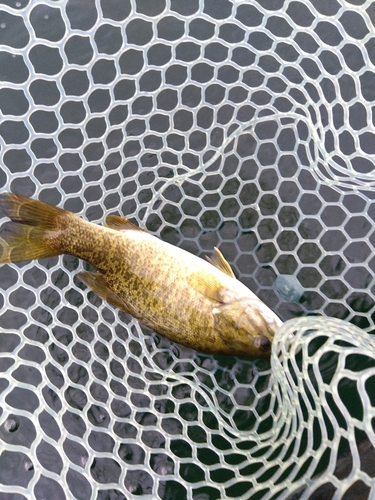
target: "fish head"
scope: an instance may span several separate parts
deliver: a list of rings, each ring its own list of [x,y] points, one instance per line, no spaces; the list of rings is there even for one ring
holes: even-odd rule
[[[282,324],[281,320],[257,296],[229,274],[224,263],[219,265],[227,271],[216,274],[212,272],[196,272],[191,274],[188,281],[190,286],[210,301],[214,328],[221,338],[222,347],[218,349],[221,353],[258,358],[269,358],[271,354],[272,341],[277,330]]]
[[[259,299],[245,298],[246,299],[235,300],[228,303],[220,304],[213,308],[214,326],[224,341],[227,347],[237,356],[258,357],[266,358],[270,357],[273,338],[277,330],[282,324],[281,320],[264,304]]]

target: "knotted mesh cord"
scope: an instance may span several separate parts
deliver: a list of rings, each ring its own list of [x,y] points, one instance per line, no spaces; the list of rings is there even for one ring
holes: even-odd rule
[[[108,499],[133,498],[190,499],[239,498],[373,498],[375,470],[374,444],[374,344],[369,333],[373,328],[374,215],[373,189],[374,4],[360,1],[171,1],[36,2],[5,0],[0,3],[0,91],[1,191],[10,190],[62,206],[98,223],[107,212],[130,217],[164,239],[202,256],[218,245],[240,278],[285,320],[312,312],[346,321],[307,317],[288,321],[276,335],[271,363],[200,355],[140,329],[137,322],[104,304],[73,277],[82,264],[70,256],[1,267],[0,362],[0,498]]]

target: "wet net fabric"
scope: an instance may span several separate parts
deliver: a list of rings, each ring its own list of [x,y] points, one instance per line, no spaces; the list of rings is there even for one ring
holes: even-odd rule
[[[203,257],[219,247],[239,278],[286,321],[275,338],[270,362],[208,356],[188,350],[140,327],[135,320],[105,304],[74,277],[83,264],[71,256],[0,266],[0,500],[43,499],[113,500],[139,498],[165,499],[375,499],[375,410],[374,273],[375,33],[375,5],[372,1],[206,0],[75,0],[52,2],[1,0],[0,5],[0,188],[64,207],[97,224],[110,212],[125,216],[165,240]]]

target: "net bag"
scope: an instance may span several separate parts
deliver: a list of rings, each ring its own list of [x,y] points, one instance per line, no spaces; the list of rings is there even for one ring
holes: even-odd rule
[[[152,0],[62,0],[58,1],[0,0],[0,188],[61,206],[97,224],[109,213],[122,215],[164,240],[204,258],[217,245],[239,278],[285,321],[275,338],[270,361],[204,355],[173,343],[139,326],[137,321],[106,304],[74,277],[86,265],[70,255],[0,266],[0,500],[223,499],[375,499],[375,344],[371,334],[374,327],[374,198],[375,4],[369,0]]]

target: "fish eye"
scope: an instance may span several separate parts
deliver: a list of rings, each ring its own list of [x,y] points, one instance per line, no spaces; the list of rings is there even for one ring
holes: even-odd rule
[[[266,337],[264,336],[260,336],[258,339],[258,346],[261,350],[265,351],[269,351],[271,348],[271,344],[270,340]]]

